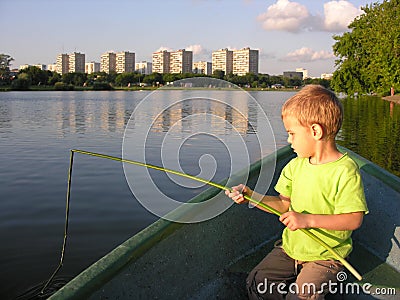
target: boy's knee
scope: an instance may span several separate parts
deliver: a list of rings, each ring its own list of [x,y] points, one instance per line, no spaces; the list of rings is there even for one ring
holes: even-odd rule
[[[284,299],[284,293],[280,293],[277,289],[279,285],[287,285],[281,282],[278,283],[273,281],[269,281],[267,277],[261,273],[256,270],[250,273],[246,280],[246,286],[248,294],[249,299]]]

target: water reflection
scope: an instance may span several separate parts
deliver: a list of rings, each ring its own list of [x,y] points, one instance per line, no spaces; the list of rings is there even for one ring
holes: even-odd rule
[[[51,126],[56,129],[57,137],[62,138],[71,133],[82,134],[98,130],[107,133],[123,132],[130,117],[134,128],[136,122],[140,123],[140,118],[135,121],[136,116],[131,116],[136,104],[142,100],[137,98],[132,102],[99,99],[95,100],[71,99],[61,99],[55,98],[46,102],[37,103],[33,99],[31,105],[25,106],[23,111],[18,109],[19,104],[15,102],[1,101],[0,106],[0,128],[2,132],[16,124],[32,126],[38,128]],[[245,99],[232,97],[230,105],[208,99],[189,99],[180,102],[160,112],[158,104],[154,103],[151,110],[145,112],[155,120],[151,128],[151,132],[167,132],[175,124],[181,121],[181,131],[186,132],[191,131],[193,125],[189,116],[197,114],[206,114],[215,116],[227,121],[232,128],[219,128],[220,123],[210,125],[215,130],[228,130],[234,129],[244,135],[256,132],[259,109]],[[167,90],[165,97],[169,97]]]
[[[348,98],[343,100],[344,112],[344,122],[341,131],[338,136],[338,143],[361,155],[400,177],[400,153],[399,149],[400,141],[400,106],[376,97],[360,97],[357,99]]]
[[[204,115],[204,122],[208,123],[213,133],[220,134],[225,132],[227,135],[233,128],[242,135],[255,133],[257,118],[256,108],[250,105],[246,102],[238,103],[234,103],[234,107],[220,102],[207,99],[187,99],[173,105],[159,113],[154,109],[152,117],[154,121],[151,128],[151,132],[168,132],[173,126],[177,130],[176,125],[181,132],[191,132],[194,124],[192,123],[193,119],[187,117],[194,115]],[[221,119],[226,121],[231,125],[228,129],[226,126],[221,126]]]
[[[8,131],[6,130],[13,127],[11,122],[12,118],[11,107],[9,103],[7,102],[0,102],[0,133]]]

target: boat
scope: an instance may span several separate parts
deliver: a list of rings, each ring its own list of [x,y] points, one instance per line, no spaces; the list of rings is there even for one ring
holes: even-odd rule
[[[274,243],[279,237],[283,228],[276,216],[257,209],[251,209],[246,205],[235,204],[218,216],[203,222],[182,224],[170,221],[161,218],[140,232],[130,238],[83,271],[55,293],[48,299],[239,299],[246,299],[245,280],[247,274],[272,248]],[[400,293],[400,231],[399,227],[400,213],[400,178],[390,173],[346,148],[339,146],[341,152],[347,152],[360,167],[368,205],[370,212],[364,219],[363,225],[353,233],[354,249],[348,260],[364,277],[360,282],[350,274],[336,287],[341,289],[341,295],[330,295],[331,298],[350,299],[396,299]],[[276,165],[270,193],[284,165],[295,155],[288,145],[254,163],[249,169],[249,186],[254,185],[264,165]],[[190,201],[196,202],[203,201],[217,195],[224,202],[227,198],[221,190],[211,187]],[[194,214],[198,212],[178,209],[172,213],[179,214]]]

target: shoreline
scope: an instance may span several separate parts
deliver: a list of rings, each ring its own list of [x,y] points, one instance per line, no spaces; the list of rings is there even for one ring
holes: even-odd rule
[[[400,94],[396,94],[398,95],[390,96],[383,97],[381,98],[387,101],[393,102],[397,104],[400,104]]]
[[[140,87],[115,87],[112,89],[97,90],[90,88],[80,87],[76,87],[72,90],[57,90],[52,87],[46,86],[48,87],[35,87],[25,90],[18,90],[7,87],[0,88],[0,92],[26,92],[49,91],[49,92],[56,91],[86,91],[90,92],[91,91],[128,91],[126,92],[133,91],[152,91],[160,89],[169,90],[178,90],[197,89],[195,88],[167,87],[169,86],[155,87],[151,86],[138,88]],[[229,88],[217,88],[211,88],[214,90],[233,90],[256,91],[274,91],[283,92],[294,91],[298,91],[298,89],[292,88],[281,88],[277,89],[271,88],[245,88],[241,87],[237,88],[237,87],[231,89]],[[204,88],[199,88],[202,89]]]

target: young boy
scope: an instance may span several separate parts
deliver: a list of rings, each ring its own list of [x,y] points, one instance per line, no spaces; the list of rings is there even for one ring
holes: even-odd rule
[[[361,226],[364,214],[368,212],[361,179],[358,167],[349,156],[338,151],[335,138],[342,124],[343,112],[341,104],[334,93],[318,85],[308,85],[295,95],[286,101],[282,109],[282,117],[285,128],[289,135],[288,140],[297,156],[288,163],[282,171],[275,188],[280,196],[267,196],[256,193],[243,184],[233,187],[233,191],[225,193],[237,203],[246,203],[242,195],[247,195],[276,209],[283,213],[279,219],[286,227],[282,234],[282,241],[275,244],[274,248],[249,274],[246,282],[249,299],[283,299],[287,293],[286,299],[323,299],[330,289],[337,281],[336,274],[344,268],[329,252],[298,229],[307,228],[333,248],[343,257],[347,257],[352,249],[351,232]]]

